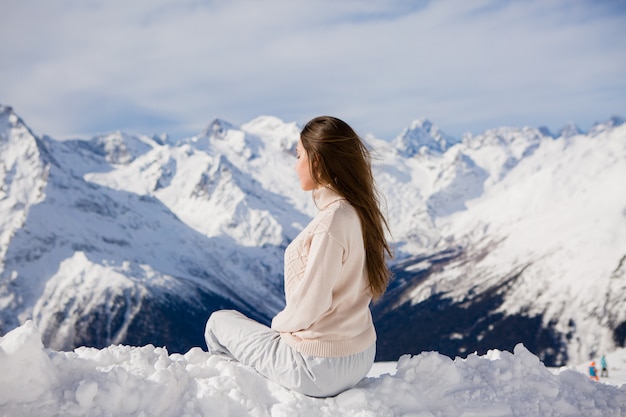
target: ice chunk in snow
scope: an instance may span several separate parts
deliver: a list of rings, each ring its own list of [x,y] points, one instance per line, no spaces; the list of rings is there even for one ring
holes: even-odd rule
[[[55,375],[56,371],[53,366],[49,357],[44,350],[38,331],[32,321],[28,321],[23,325],[9,333],[0,340],[0,405],[10,402],[26,403],[42,398],[58,381]]]

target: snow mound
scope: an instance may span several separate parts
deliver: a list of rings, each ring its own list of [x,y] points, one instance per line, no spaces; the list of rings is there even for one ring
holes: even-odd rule
[[[100,350],[82,347],[70,352],[60,352],[44,349],[36,327],[29,321],[0,339],[0,415],[23,416],[33,415],[42,416],[192,416],[203,415],[236,416],[407,416],[623,416],[626,412],[626,385],[618,387],[592,381],[572,368],[552,372],[521,344],[511,352],[493,350],[482,356],[474,355],[453,360],[435,352],[427,352],[414,356],[404,355],[397,361],[395,373],[366,378],[354,388],[332,398],[316,399],[292,392],[265,379],[246,366],[194,348],[184,354],[169,354],[165,349],[152,346],[135,347],[114,345]]]

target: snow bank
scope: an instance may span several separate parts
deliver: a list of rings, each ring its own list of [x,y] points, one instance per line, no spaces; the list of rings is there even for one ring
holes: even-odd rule
[[[366,378],[355,388],[333,398],[315,399],[292,392],[266,380],[245,366],[195,348],[184,355],[168,353],[165,349],[152,346],[134,347],[115,345],[103,349],[79,348],[72,352],[56,352],[43,348],[37,329],[31,321],[0,338],[0,416],[265,416],[351,416],[358,417],[403,416],[622,416],[626,415],[626,384],[620,387],[594,382],[572,368],[551,372],[531,353],[519,344],[513,353],[493,350],[482,356],[472,355],[454,360],[434,352],[427,352],[413,357],[406,355],[398,359],[395,374],[383,374],[375,378]]]

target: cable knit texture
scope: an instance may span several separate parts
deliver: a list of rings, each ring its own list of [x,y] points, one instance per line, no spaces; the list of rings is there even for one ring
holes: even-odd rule
[[[303,354],[321,357],[337,357],[351,355],[365,350],[377,340],[369,306],[372,297],[369,289],[365,261],[365,253],[360,220],[356,211],[346,200],[329,188],[324,187],[312,192],[319,211],[317,215],[290,244],[285,251],[284,283],[286,300],[286,307],[274,317],[271,328],[280,333],[284,341]]]

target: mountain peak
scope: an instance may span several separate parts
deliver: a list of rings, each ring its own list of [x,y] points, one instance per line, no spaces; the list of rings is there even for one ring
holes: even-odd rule
[[[420,117],[412,122],[394,141],[397,148],[403,156],[411,157],[419,153],[424,149],[442,153],[455,144],[461,141],[446,134],[442,131],[428,119],[424,117]]]
[[[423,116],[422,116],[417,119],[411,122],[409,130],[410,129],[421,129],[430,133],[433,129],[434,127],[434,130],[438,130],[438,127],[433,125],[433,123],[427,118]]]
[[[201,136],[204,137],[213,137],[218,139],[222,139],[226,136],[226,132],[236,128],[234,125],[225,120],[218,118],[216,118],[202,131]]]
[[[253,128],[271,130],[282,128],[286,123],[278,117],[274,116],[267,115],[263,115],[255,118],[249,122],[244,125],[248,128],[252,129]]]
[[[613,115],[609,120],[602,122],[596,122],[589,131],[589,136],[594,136],[600,133],[611,129],[619,126],[625,123],[625,120],[621,117],[617,115]]]
[[[607,123],[614,127],[619,126],[625,123],[626,121],[625,119],[618,115],[613,115],[609,120]]]
[[[566,124],[559,132],[558,136],[568,138],[574,136],[576,136],[583,133],[583,132],[579,127],[579,126],[572,122]]]
[[[13,113],[13,110],[11,106],[7,106],[7,105],[0,104],[0,114],[6,114]]]
[[[126,165],[134,160],[139,156],[149,151],[157,143],[150,138],[143,138],[125,133],[121,131],[116,131],[112,133],[98,135],[87,141],[79,141],[82,147],[104,158],[108,163]]]
[[[245,132],[260,138],[265,144],[284,151],[294,150],[300,134],[300,127],[294,122],[287,123],[278,117],[270,116],[260,116],[241,126],[241,129]]]
[[[32,132],[26,125],[23,121],[15,112],[11,106],[4,105],[0,104],[0,129],[5,128],[23,128],[27,130],[31,135],[35,136]]]
[[[554,138],[556,137],[550,130],[547,126],[541,126],[536,129],[544,136]]]

